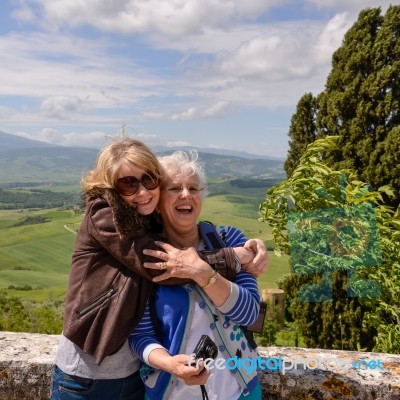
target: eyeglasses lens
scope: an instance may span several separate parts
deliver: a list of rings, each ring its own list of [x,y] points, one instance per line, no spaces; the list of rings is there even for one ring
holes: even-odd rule
[[[133,176],[129,176],[123,177],[118,179],[116,183],[116,188],[120,194],[125,196],[134,195],[138,190],[141,183],[146,190],[152,190],[156,189],[159,185],[159,181],[153,176],[146,174],[139,179]]]

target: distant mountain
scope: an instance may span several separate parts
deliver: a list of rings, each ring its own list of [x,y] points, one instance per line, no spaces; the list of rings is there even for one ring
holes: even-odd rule
[[[38,141],[28,139],[18,136],[5,133],[0,130],[0,152],[12,150],[21,149],[35,148],[62,147],[56,145]]]
[[[30,140],[0,132],[0,186],[18,186],[18,183],[45,184],[65,184],[78,183],[83,175],[93,167],[98,153],[97,149],[57,146],[42,142]],[[263,178],[284,178],[283,160],[264,158],[246,158],[235,155],[226,155],[210,153],[209,149],[199,150],[199,157],[205,164],[206,173],[208,178],[238,178],[247,176]],[[168,154],[173,150],[166,148]],[[157,149],[152,149],[157,153]]]
[[[200,153],[216,154],[220,155],[233,156],[248,159],[268,159],[273,160],[284,161],[284,158],[262,155],[257,155],[242,151],[221,149],[215,148],[201,148],[193,146],[173,147],[159,146],[155,146],[151,149],[156,152],[168,152],[176,150],[182,150],[187,151],[192,149],[196,149]]]

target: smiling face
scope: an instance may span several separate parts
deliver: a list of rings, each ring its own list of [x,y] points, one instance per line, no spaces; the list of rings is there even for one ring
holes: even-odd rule
[[[201,212],[202,206],[202,189],[198,178],[196,175],[177,177],[172,173],[165,177],[160,199],[159,207],[162,217],[163,223],[165,228],[174,230],[183,234],[197,229],[197,220]]]
[[[144,187],[142,183],[140,183],[137,192],[133,194],[128,196],[120,194],[121,198],[127,203],[133,207],[142,215],[148,215],[152,213],[157,206],[160,196],[160,190],[159,186],[153,190],[149,190]],[[124,177],[131,176],[136,177],[140,181],[147,175],[145,170],[139,168],[131,164],[121,166],[118,175],[118,179]]]

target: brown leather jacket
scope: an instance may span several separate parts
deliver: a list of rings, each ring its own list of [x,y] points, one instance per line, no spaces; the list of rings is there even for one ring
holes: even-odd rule
[[[141,318],[153,285],[151,272],[141,266],[145,256],[138,256],[143,248],[154,248],[154,235],[143,233],[151,229],[151,221],[141,216],[121,199],[119,195],[112,190],[105,190],[99,192],[88,201],[83,220],[77,238],[73,255],[68,287],[65,303],[63,334],[70,340],[95,358],[99,365],[105,357],[118,351]],[[234,276],[235,262],[232,249],[221,249],[218,254],[204,259],[211,262],[215,261],[219,271],[230,279]],[[171,281],[164,284],[177,284],[177,280]],[[226,262],[220,259],[226,257]]]

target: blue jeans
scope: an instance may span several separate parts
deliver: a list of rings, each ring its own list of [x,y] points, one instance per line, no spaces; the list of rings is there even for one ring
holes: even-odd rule
[[[50,400],[140,400],[144,399],[144,386],[140,377],[139,371],[125,378],[117,379],[94,379],[84,378],[67,374],[55,366],[52,373],[52,387]]]

